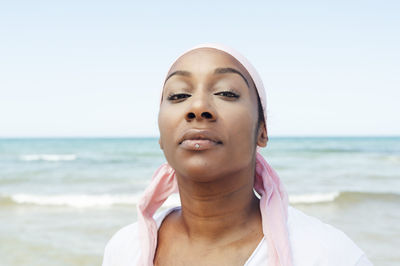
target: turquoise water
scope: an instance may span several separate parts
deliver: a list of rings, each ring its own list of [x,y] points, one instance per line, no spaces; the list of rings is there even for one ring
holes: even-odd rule
[[[105,244],[115,231],[136,219],[135,206],[139,196],[149,182],[153,173],[165,159],[156,138],[112,138],[72,139],[0,139],[0,249],[1,265],[53,265],[56,259],[58,265],[100,265]],[[271,137],[267,147],[260,151],[278,173],[288,191],[291,204],[297,208],[345,231],[367,254],[376,265],[399,265],[400,259],[396,247],[400,247],[400,137],[344,137],[319,138]],[[171,197],[164,207],[179,205],[179,197]]]

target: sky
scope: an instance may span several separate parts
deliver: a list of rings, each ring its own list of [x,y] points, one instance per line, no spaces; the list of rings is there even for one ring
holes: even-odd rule
[[[157,121],[159,106],[159,96],[163,81],[170,65],[179,54],[195,45],[208,42],[223,43],[236,49],[249,59],[261,75],[267,92],[268,136],[400,136],[400,1],[370,0],[358,1],[190,1],[26,1],[0,1],[0,137],[159,137]]]

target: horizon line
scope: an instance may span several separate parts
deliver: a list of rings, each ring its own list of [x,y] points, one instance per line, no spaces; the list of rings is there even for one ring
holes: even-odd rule
[[[125,139],[146,138],[159,138],[159,136],[125,136],[121,135],[111,136],[92,136],[89,135],[85,136],[0,136],[0,140],[7,139]],[[375,138],[381,138],[400,137],[400,133],[399,135],[271,135],[267,136],[270,138]]]

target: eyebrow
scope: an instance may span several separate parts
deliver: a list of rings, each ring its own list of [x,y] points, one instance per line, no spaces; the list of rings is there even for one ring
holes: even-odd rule
[[[229,67],[225,67],[223,68],[217,68],[214,70],[214,74],[219,74],[232,73],[240,75],[246,83],[249,88],[249,82],[241,72],[233,68]],[[165,83],[171,77],[175,75],[186,76],[184,77],[189,77],[192,75],[191,72],[182,70],[178,70],[173,72],[169,75],[168,76],[164,82]]]

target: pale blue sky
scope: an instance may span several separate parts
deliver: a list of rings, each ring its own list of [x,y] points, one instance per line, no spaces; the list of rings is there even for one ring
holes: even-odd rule
[[[14,1],[0,2],[0,137],[109,136],[158,136],[157,119],[159,94],[161,85],[169,66],[178,54],[195,45],[204,42],[220,42],[236,48],[249,59],[260,73],[267,90],[269,136],[318,135],[400,135],[400,1],[239,1],[136,1]]]

